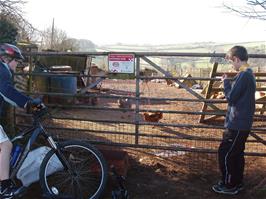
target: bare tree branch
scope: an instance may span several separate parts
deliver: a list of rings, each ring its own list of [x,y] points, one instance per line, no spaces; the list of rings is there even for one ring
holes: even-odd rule
[[[52,30],[52,27],[50,27],[43,31],[42,32],[41,36],[42,40],[42,48],[45,49],[51,49],[52,47],[52,50],[64,51],[65,49],[65,42],[67,39],[68,38],[66,32],[62,30],[57,28],[58,27],[54,27],[54,30]],[[54,37],[52,41],[51,34],[52,36],[52,31],[54,31],[53,33]]]
[[[15,24],[19,31],[20,39],[30,38],[33,33],[37,31],[32,25],[31,23],[30,23],[24,18],[23,13],[23,6],[28,2],[21,0],[0,0],[0,19],[3,18],[7,19],[13,23]]]
[[[229,10],[243,17],[247,17],[249,18],[262,20],[266,20],[266,1],[264,0],[246,0],[246,2],[247,6],[240,7],[236,8],[237,7],[226,5],[228,4],[223,4],[224,7]]]

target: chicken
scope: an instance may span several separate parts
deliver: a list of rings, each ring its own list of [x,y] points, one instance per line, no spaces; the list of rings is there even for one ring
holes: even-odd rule
[[[224,99],[225,97],[223,92],[216,92],[209,98],[212,99]]]
[[[262,91],[259,92],[260,97],[262,97],[266,95],[266,93]]]
[[[219,92],[216,98],[217,99],[225,99],[225,96],[223,92]]]
[[[146,112],[143,114],[144,118],[145,121],[150,122],[159,122],[159,120],[163,118],[163,113],[159,111],[152,113],[148,113]]]
[[[121,98],[119,99],[118,100],[119,108],[131,109],[130,108],[132,107],[132,103],[130,99],[126,98]],[[123,111],[126,112],[126,110]]]
[[[166,80],[167,85],[172,86],[176,85],[175,84],[175,82],[173,80],[167,79]]]

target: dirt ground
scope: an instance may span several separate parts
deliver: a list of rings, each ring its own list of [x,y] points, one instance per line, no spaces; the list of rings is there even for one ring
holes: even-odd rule
[[[186,160],[180,160],[180,158],[174,160],[171,158],[162,158],[147,154],[146,152],[131,149],[127,149],[129,156],[130,167],[127,173],[125,185],[131,199],[175,199],[179,198],[186,199],[203,199],[207,198],[214,199],[224,199],[228,198],[237,199],[262,199],[266,197],[266,183],[265,158],[248,158],[249,165],[245,175],[245,190],[235,196],[225,196],[214,193],[211,189],[211,187],[219,178],[219,174],[216,168],[216,160],[215,155],[207,158],[209,161],[209,167],[201,170],[194,169],[190,164],[193,164],[193,156],[189,155]],[[38,199],[42,198],[40,189],[38,184],[34,184],[29,189],[27,194],[22,199]],[[111,190],[113,189],[113,185],[111,182],[111,176],[109,176],[109,182],[102,199],[111,199]],[[202,154],[202,159],[206,159],[207,154]],[[202,164],[199,158],[197,164]],[[263,167],[258,168],[258,165],[264,165]],[[253,166],[250,162],[256,162]]]
[[[126,186],[131,199],[175,199],[179,198],[186,199],[217,199],[230,198],[212,192],[211,186],[218,181],[219,177],[216,154],[203,154],[184,152],[169,152],[166,156],[164,151],[156,150],[145,150],[127,148],[123,149],[128,152],[130,166],[127,173],[126,180]],[[151,144],[164,146],[177,144],[183,147],[217,149],[219,141],[212,142],[192,140],[198,138],[221,138],[221,130],[213,129],[201,129],[181,128],[142,126],[140,131],[149,135],[154,134],[162,136],[176,136],[175,138],[163,139],[151,139],[147,136],[140,137],[140,144]],[[240,193],[236,196],[230,197],[236,199],[261,199],[266,198],[266,158],[258,157],[247,157],[245,179],[245,190]],[[127,136],[118,135],[114,136],[108,134],[100,136],[108,141],[129,144],[134,143],[134,126],[126,125],[119,125],[118,128],[115,124],[109,125],[96,126],[96,123],[89,123],[83,122],[77,127],[82,128],[91,128],[104,130],[128,132]],[[63,110],[61,114],[65,116],[73,115],[89,119],[101,119],[105,120],[110,119],[128,121],[134,121],[134,114],[130,113],[103,111],[99,112],[92,110],[88,111],[80,110]],[[141,90],[145,96],[160,97],[191,97],[186,91],[165,85],[167,84],[154,84],[142,85]],[[189,103],[171,102],[157,103],[150,101],[144,101],[141,108],[153,109],[191,111],[200,111],[202,103]],[[193,124],[198,125],[198,115],[190,115],[164,114],[163,119],[159,122],[166,123],[170,123]],[[110,94],[127,94],[135,90],[134,84],[125,85],[120,83],[118,84],[108,84],[107,88]],[[41,198],[39,186],[34,184],[23,198],[37,199]],[[265,152],[265,145],[250,142],[247,147],[247,151],[256,152]],[[104,107],[117,107],[117,101],[109,99],[101,99],[97,107],[104,104]],[[72,128],[78,124],[74,121],[63,122],[58,120],[57,124]],[[105,193],[103,199],[111,198],[112,183],[109,183]],[[73,134],[72,137],[83,136],[87,136],[85,133]],[[255,124],[260,127],[265,127],[264,123]],[[87,134],[90,138],[94,139],[96,137]],[[120,88],[116,88],[115,85],[120,85]],[[255,140],[251,137],[250,140]]]
[[[216,199],[229,198],[212,192],[211,187],[219,178],[219,173],[216,169],[216,158],[214,157],[209,160],[209,168],[205,167],[205,169],[199,170],[192,168],[191,169],[189,164],[193,164],[193,160],[191,160],[184,162],[177,161],[173,162],[173,159],[163,159],[151,156],[140,156],[133,154],[132,165],[128,173],[127,180],[127,185],[131,198],[143,199],[154,198],[162,199],[160,198],[174,199],[178,198],[191,199],[200,199],[207,198]],[[245,183],[246,189],[238,195],[230,198],[254,199],[265,198],[266,196],[265,169],[259,169],[255,166],[249,165],[249,169],[246,173]],[[257,161],[256,165],[260,165],[261,161],[265,166],[264,159],[258,159],[254,158],[249,160],[250,162]],[[202,164],[201,160],[199,159],[198,164]],[[206,155],[202,154],[202,158]]]

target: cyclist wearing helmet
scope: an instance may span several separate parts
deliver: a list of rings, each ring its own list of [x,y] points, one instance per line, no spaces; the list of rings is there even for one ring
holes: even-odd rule
[[[24,58],[21,53],[21,52],[16,46],[9,44],[0,44],[0,114],[2,111],[2,105],[4,101],[5,101],[16,107],[26,108],[28,102],[33,100],[30,97],[26,96],[15,89],[12,83],[12,76],[16,69],[18,62],[22,61]],[[12,148],[12,144],[9,139],[7,135],[4,131],[2,126],[0,124],[0,198],[12,198],[17,189],[12,185],[11,179],[10,181],[9,176],[9,169],[10,155]]]

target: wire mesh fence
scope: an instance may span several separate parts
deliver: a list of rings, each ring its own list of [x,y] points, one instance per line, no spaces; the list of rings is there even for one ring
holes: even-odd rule
[[[204,98],[202,93],[204,85],[212,79],[209,75],[210,66],[202,69],[187,70],[184,74],[191,73],[191,76],[184,77],[177,71],[170,77],[165,77],[159,72],[152,72],[139,74],[138,70],[133,78],[117,77],[107,72],[103,75],[91,74],[85,74],[81,71],[59,72],[55,73],[49,72],[35,73],[18,73],[15,80],[20,89],[34,96],[43,96],[45,103],[49,106],[53,117],[46,120],[46,126],[58,139],[65,138],[86,139],[93,143],[105,145],[146,149],[157,156],[186,161],[191,168],[213,167],[213,162],[216,161],[216,152],[221,140],[226,104],[225,100],[197,98],[172,80],[179,79]],[[247,143],[246,150],[247,155],[251,155],[256,157],[265,156],[265,146],[262,141],[250,136]],[[264,141],[266,126],[265,128],[263,114],[260,113],[262,105],[258,105],[253,130]],[[31,117],[16,109],[15,120],[16,126],[21,127],[28,126]],[[203,103],[216,104],[220,110],[215,112],[209,108],[204,113],[202,109]],[[217,116],[216,120],[211,120],[207,123],[199,123],[199,117],[203,114],[210,116]],[[101,79],[92,89],[83,84],[85,79],[94,78],[94,82]],[[196,83],[201,87],[191,88]],[[144,69],[141,65],[136,70]],[[204,54],[204,58],[212,55]]]

